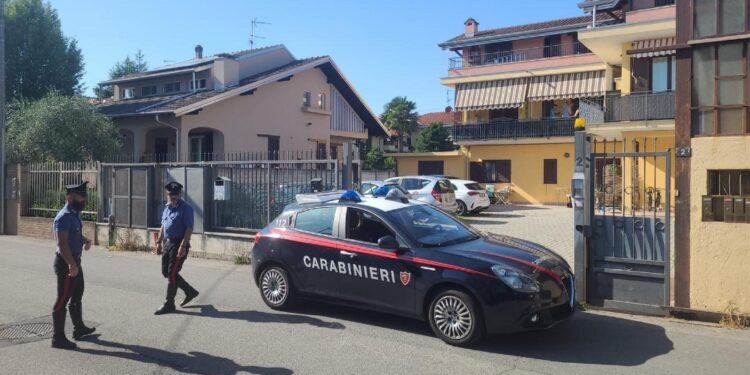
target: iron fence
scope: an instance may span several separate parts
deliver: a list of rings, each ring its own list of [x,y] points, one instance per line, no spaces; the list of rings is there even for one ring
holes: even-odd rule
[[[551,45],[533,48],[494,52],[482,54],[469,55],[460,57],[454,57],[449,59],[450,65],[449,69],[458,69],[466,67],[509,63],[546,58],[591,53],[586,46],[579,42],[574,43]]]
[[[48,162],[46,163],[32,163],[25,168],[26,182],[24,186],[23,215],[27,216],[48,217],[54,217],[59,210],[65,205],[65,185],[78,184],[84,181],[88,181],[88,202],[81,214],[82,220],[97,221],[97,203],[99,194],[98,174],[99,166],[97,162]]]
[[[450,131],[455,142],[466,141],[503,139],[538,138],[543,138],[569,136],[573,136],[574,132],[574,118],[554,118],[534,120],[506,120],[493,122],[459,125],[450,125],[446,126]]]

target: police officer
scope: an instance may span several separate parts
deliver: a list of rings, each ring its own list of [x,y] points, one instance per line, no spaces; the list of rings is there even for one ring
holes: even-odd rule
[[[54,334],[52,340],[52,348],[73,349],[78,346],[66,338],[64,330],[66,315],[65,305],[69,302],[68,306],[74,328],[72,337],[77,340],[94,332],[95,328],[86,327],[82,318],[82,298],[84,290],[84,278],[81,263],[82,249],[89,250],[92,241],[83,236],[80,215],[86,204],[87,198],[87,181],[80,184],[66,186],[66,204],[57,214],[54,221],[54,230],[57,242],[56,254],[53,267],[57,277],[57,299],[53,308],[53,320]]]
[[[175,311],[174,299],[178,288],[182,289],[186,296],[180,306],[184,306],[200,294],[182,278],[179,273],[189,252],[190,240],[193,231],[194,217],[193,209],[187,202],[182,199],[182,185],[177,182],[169,182],[165,187],[168,202],[162,214],[162,225],[156,243],[156,254],[162,254],[162,274],[168,279],[167,294],[165,302],[155,313],[157,316]]]

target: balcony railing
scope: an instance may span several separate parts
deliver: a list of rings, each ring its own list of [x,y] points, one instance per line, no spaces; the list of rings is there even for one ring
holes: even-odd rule
[[[507,120],[482,123],[448,125],[447,127],[450,131],[455,142],[485,140],[517,139],[526,138],[541,138],[574,136],[574,118],[549,118],[551,119],[527,120]]]
[[[653,8],[657,7],[673,5],[675,4],[675,0],[633,0],[630,4],[630,10],[641,10]]]
[[[675,119],[675,93],[671,91],[652,93],[653,92],[633,93],[626,95],[607,95],[605,103],[605,122],[634,121]]]
[[[515,62],[539,59],[562,56],[591,53],[580,41],[575,43],[555,45],[508,51],[481,54],[450,58],[450,69],[457,69],[465,67],[512,63]]]

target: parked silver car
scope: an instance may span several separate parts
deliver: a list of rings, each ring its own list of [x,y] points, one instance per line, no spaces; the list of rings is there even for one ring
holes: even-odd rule
[[[384,183],[397,183],[411,194],[411,199],[420,201],[431,204],[449,213],[456,213],[458,207],[456,201],[455,194],[451,183],[448,179],[430,176],[403,176],[386,179]]]

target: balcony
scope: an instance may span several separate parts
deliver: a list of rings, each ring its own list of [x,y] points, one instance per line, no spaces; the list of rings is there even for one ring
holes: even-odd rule
[[[575,43],[564,44],[507,51],[497,52],[459,57],[450,58],[449,61],[451,70],[469,67],[503,64],[563,56],[567,56],[591,53],[580,41]]]
[[[657,7],[668,6],[675,4],[675,0],[633,0],[630,4],[630,11],[649,9]]]
[[[531,138],[569,137],[574,135],[574,118],[548,118],[550,119],[527,120],[507,120],[463,125],[459,124],[446,126],[451,133],[453,140],[458,143],[469,141],[500,140],[511,140]]]
[[[605,114],[604,118],[605,122],[634,121],[659,120],[675,119],[675,93],[672,91],[665,92],[647,92],[633,93],[625,95],[607,95],[605,103]]]

